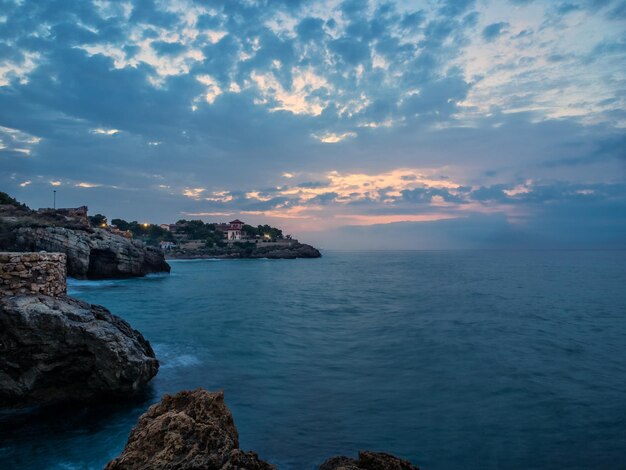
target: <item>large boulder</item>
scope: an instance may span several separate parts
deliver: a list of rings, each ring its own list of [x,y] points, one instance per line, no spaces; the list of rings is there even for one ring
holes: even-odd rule
[[[15,229],[11,248],[17,251],[48,251],[65,253],[67,257],[67,274],[72,277],[83,279],[123,278],[141,276],[152,273],[169,272],[170,267],[165,260],[163,253],[159,248],[147,246],[140,240],[135,240],[101,229],[80,230],[54,226],[45,227],[23,227]]]
[[[90,304],[68,297],[30,296],[0,297],[0,407],[13,407],[37,404],[48,404],[70,400],[85,400],[108,395],[116,396],[132,394],[138,391],[157,373],[159,364],[148,341],[125,321],[111,313],[103,307]]]
[[[137,425],[132,431],[122,454],[107,465],[105,470],[140,469],[174,469],[233,470],[237,469],[256,470],[271,470],[276,467],[260,460],[257,455],[251,452],[244,452],[239,449],[238,434],[232,415],[224,403],[223,392],[211,393],[201,389],[193,391],[184,391],[172,396],[166,394],[161,402],[150,407],[147,412],[140,417]]]
[[[319,470],[419,470],[419,468],[406,461],[389,454],[377,452],[364,451],[359,453],[358,459],[353,459],[346,457],[334,457],[326,461],[321,465]]]

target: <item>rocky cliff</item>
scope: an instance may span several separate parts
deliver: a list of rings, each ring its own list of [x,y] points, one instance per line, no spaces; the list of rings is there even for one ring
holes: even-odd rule
[[[86,400],[101,396],[112,396],[132,394],[141,389],[158,371],[158,362],[150,345],[138,331],[132,329],[128,323],[112,314],[103,307],[89,304],[72,298],[28,295],[0,298],[0,407],[12,407],[36,404],[47,404],[70,400]]]
[[[0,251],[44,251],[65,253],[67,257],[67,274],[78,279],[120,278],[142,276],[147,274],[170,271],[170,266],[166,263],[163,253],[159,248],[146,246],[143,242],[131,239],[104,229],[91,227],[86,217],[86,207],[73,210],[67,209],[33,211],[23,206],[2,205],[0,209]]]
[[[67,272],[69,276],[81,279],[121,278],[139,276],[145,276],[146,274],[170,271],[170,267],[166,262],[160,249],[144,245],[141,241],[126,238],[102,229],[77,230],[60,227],[21,227],[15,229],[14,236],[13,249],[24,251],[38,251],[42,250],[65,253],[67,257]]]
[[[160,403],[154,405],[140,417],[138,423],[131,433],[125,448],[120,456],[109,463],[104,470],[158,469],[165,470],[173,469],[182,470],[200,469],[207,470],[276,470],[274,466],[263,461],[254,453],[240,451],[238,444],[238,435],[232,415],[224,403],[223,392],[213,393],[199,389],[194,391],[184,391],[172,396],[166,394]],[[359,453],[358,459],[351,459],[347,457],[334,457],[323,463],[319,470],[420,470],[410,463],[388,454],[365,451]]]

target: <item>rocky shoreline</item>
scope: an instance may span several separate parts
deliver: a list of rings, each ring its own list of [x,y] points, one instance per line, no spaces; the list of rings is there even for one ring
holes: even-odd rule
[[[152,406],[140,417],[136,426],[132,431],[121,455],[108,463],[104,470],[157,469],[170,469],[187,470],[196,469],[219,470],[277,470],[275,466],[259,458],[256,453],[243,451],[239,448],[239,438],[232,414],[224,402],[224,392],[211,392],[201,389],[191,391],[183,391],[173,395],[165,395],[160,402]],[[318,470],[419,470],[419,468],[406,461],[385,453],[364,451],[355,459],[343,456],[333,457],[322,463]]]
[[[64,253],[67,257],[67,275],[79,279],[95,279],[141,277],[151,273],[170,272],[170,267],[165,260],[163,252],[158,248],[145,245],[142,241],[128,238],[108,230],[92,227],[87,217],[87,207],[67,209],[33,211],[24,205],[0,205],[0,251],[36,252],[41,251]]]
[[[165,253],[166,260],[187,259],[286,259],[309,258],[320,258],[321,254],[318,250],[310,245],[295,242],[289,245],[267,246],[254,247],[250,249],[244,247],[240,247],[235,244],[231,246],[223,248],[216,248],[200,250],[183,250]]]
[[[159,363],[149,342],[126,322],[99,305],[92,305],[66,295],[65,255],[60,253],[0,253],[0,371],[0,409],[12,410],[44,406],[48,407],[69,403],[100,403],[105,399],[125,400],[138,395],[158,372]],[[223,392],[211,392],[200,389],[163,396],[160,402],[150,407],[138,420],[121,455],[107,464],[106,470],[141,469],[276,470],[275,466],[261,459],[256,453],[240,450],[238,432],[231,413],[225,404]],[[329,458],[320,466],[319,470],[419,470],[415,465],[388,454],[364,451],[355,459],[342,456]]]
[[[85,401],[107,396],[113,397],[128,396],[138,392],[157,374],[159,363],[148,341],[125,321],[101,306],[89,304],[67,296],[21,295],[0,298],[0,407],[11,408],[35,405],[47,405],[76,400]]]
[[[96,279],[140,277],[153,273],[169,272],[171,268],[166,262],[161,249],[144,245],[141,241],[126,238],[101,229],[81,230],[75,230],[62,227],[22,227],[15,230],[15,237],[14,242],[10,247],[17,251],[44,251],[65,253],[68,259],[67,268],[69,276],[79,279]]]

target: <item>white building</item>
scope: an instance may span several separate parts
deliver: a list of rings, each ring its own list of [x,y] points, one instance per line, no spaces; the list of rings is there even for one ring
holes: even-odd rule
[[[160,241],[160,246],[161,250],[166,251],[173,249],[176,246],[175,243],[174,243],[170,241],[162,241],[161,243]]]
[[[239,241],[245,238],[245,232],[242,230],[244,223],[238,219],[230,222],[226,233],[228,241]]]

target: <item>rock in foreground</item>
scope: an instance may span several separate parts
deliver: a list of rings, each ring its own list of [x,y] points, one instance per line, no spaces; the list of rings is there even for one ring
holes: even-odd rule
[[[193,391],[183,391],[173,396],[165,395],[160,403],[152,406],[145,414],[140,417],[137,426],[133,429],[122,455],[106,465],[106,470],[137,469],[174,469],[233,470],[237,469],[256,470],[274,470],[273,466],[260,460],[257,455],[251,452],[244,452],[239,449],[238,436],[232,415],[224,403],[223,393],[212,393],[200,389]]]
[[[125,321],[113,315],[104,307],[93,305],[68,297],[29,296],[0,297],[0,407],[11,407],[53,403],[70,400],[85,400],[108,395],[132,394],[137,391],[157,373],[159,366],[149,342]]]
[[[106,466],[105,470],[154,469],[169,470],[275,470],[275,467],[259,459],[255,453],[240,451],[238,443],[238,434],[232,415],[224,403],[223,392],[214,393],[200,389],[180,392],[175,395],[165,395],[160,403],[154,405],[140,417],[138,423],[132,431],[125,448],[121,455]],[[333,457],[321,465],[320,470],[420,470],[410,463],[385,453],[360,452],[358,460],[342,457]]]
[[[409,462],[398,458],[389,454],[383,453],[365,451],[359,453],[359,458],[355,460],[347,457],[335,457],[328,460],[320,466],[320,470],[419,470],[419,467],[413,465]]]

